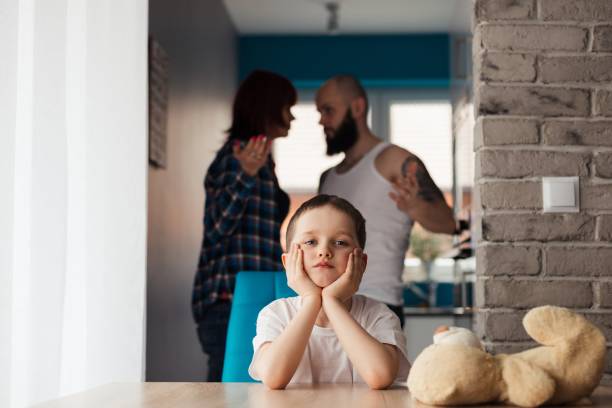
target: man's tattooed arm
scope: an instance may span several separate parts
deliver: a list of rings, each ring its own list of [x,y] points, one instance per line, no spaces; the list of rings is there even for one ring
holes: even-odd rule
[[[409,167],[412,162],[416,162],[416,178],[419,188],[419,197],[428,202],[433,202],[441,200],[445,200],[443,194],[432,179],[421,160],[417,157],[411,155],[406,158],[401,167],[401,173],[404,177],[408,177]]]

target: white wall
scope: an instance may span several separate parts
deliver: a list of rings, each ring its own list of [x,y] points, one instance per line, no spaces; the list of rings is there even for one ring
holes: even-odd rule
[[[204,381],[206,374],[206,361],[198,341],[190,306],[192,289],[202,236],[202,225],[204,202],[203,179],[208,167],[224,138],[224,131],[230,124],[233,95],[236,88],[236,33],[221,0],[179,0],[171,2],[164,0],[150,0],[150,33],[162,45],[169,55],[170,86],[168,128],[167,169],[149,168],[149,177],[147,319],[147,381]]]
[[[3,369],[11,366],[12,342],[11,343],[12,286],[13,238],[14,188],[15,184],[14,175],[15,145],[17,70],[17,59],[18,5],[16,1],[3,2],[0,8],[0,54],[2,58],[0,65],[0,406],[9,406],[11,377],[9,369]]]
[[[146,97],[147,1],[5,0],[0,10],[0,31],[2,38],[0,129],[2,144],[0,160],[1,204],[0,302],[2,313],[0,325],[0,406],[24,406],[112,381],[139,381],[143,378],[146,225],[147,135]]]

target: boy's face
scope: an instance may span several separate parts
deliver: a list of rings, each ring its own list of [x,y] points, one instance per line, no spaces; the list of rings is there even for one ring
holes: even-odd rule
[[[354,224],[349,216],[329,205],[325,205],[305,212],[297,221],[294,232],[292,243],[297,243],[303,251],[304,270],[313,282],[321,288],[326,287],[332,283],[345,272],[349,256],[353,249],[359,247]]]

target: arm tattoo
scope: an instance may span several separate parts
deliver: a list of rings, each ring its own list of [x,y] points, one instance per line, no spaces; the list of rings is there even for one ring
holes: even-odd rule
[[[411,162],[417,162],[416,178],[419,187],[419,191],[418,195],[424,200],[428,202],[433,202],[441,200],[445,200],[443,194],[430,176],[421,160],[414,156],[408,156],[402,164],[401,169],[401,173],[404,177],[408,177],[408,168]]]

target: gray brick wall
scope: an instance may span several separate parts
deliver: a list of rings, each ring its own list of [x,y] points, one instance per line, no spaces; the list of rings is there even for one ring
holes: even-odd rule
[[[612,346],[612,0],[476,0],[474,10],[474,97],[476,117],[475,140],[476,161],[475,216],[477,241],[476,330],[492,352],[515,352],[535,345],[523,330],[521,320],[528,309],[545,304],[561,305],[578,311],[603,330]],[[542,214],[541,178],[548,176],[580,176],[580,210],[577,214]],[[606,380],[612,380],[612,356],[608,356]]]
[[[605,116],[612,117],[612,91],[601,89],[595,90],[594,110],[594,114],[600,116]]]
[[[612,26],[606,25],[608,26],[598,26],[594,27],[593,38],[593,50],[596,51],[608,52],[612,51]]]

